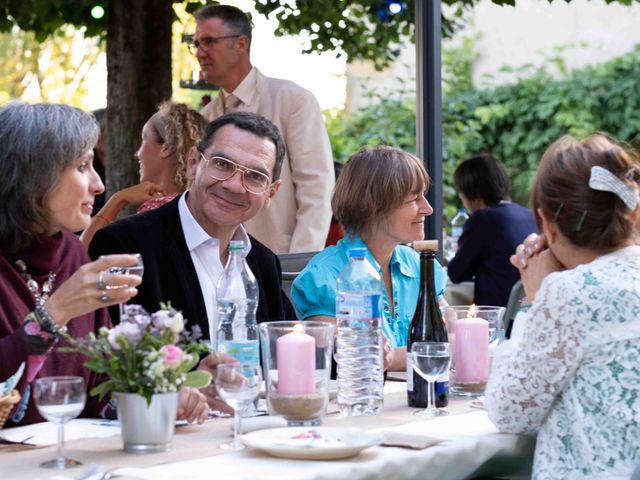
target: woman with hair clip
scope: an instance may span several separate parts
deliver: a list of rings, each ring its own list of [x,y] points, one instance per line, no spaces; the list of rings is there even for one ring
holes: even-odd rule
[[[334,246],[328,247],[314,257],[293,282],[292,296],[299,318],[310,320],[326,320],[335,322],[336,291],[336,278],[348,261],[348,253],[351,248],[366,247],[368,260],[379,273],[384,283],[383,300],[383,332],[386,338],[384,362],[385,370],[404,371],[406,367],[406,348],[408,329],[417,304],[420,275],[419,255],[412,249],[402,244],[424,239],[424,219],[434,211],[425,197],[430,181],[422,162],[414,156],[397,148],[382,146],[362,150],[350,157],[338,178],[332,199],[332,212],[345,231],[345,237]],[[443,301],[446,273],[437,261],[435,267],[435,280],[437,296]]]
[[[135,155],[140,165],[140,183],[117,192],[109,198],[103,208],[93,217],[90,225],[81,236],[82,243],[88,247],[96,231],[115,220],[122,209],[130,205],[139,206],[138,213],[156,208],[172,200],[188,187],[187,170],[187,158],[189,150],[199,141],[207,124],[206,120],[196,111],[184,104],[167,101],[161,104],[158,110],[145,124],[142,131],[142,143]]]
[[[637,462],[640,433],[640,254],[638,235],[640,165],[637,158],[603,135],[594,135],[581,142],[569,137],[563,137],[551,145],[542,157],[532,190],[532,204],[542,235],[531,235],[517,250],[511,261],[520,271],[526,295],[525,302],[515,319],[511,339],[497,349],[485,395],[489,416],[500,431],[512,433],[537,433],[533,479],[629,478]]]

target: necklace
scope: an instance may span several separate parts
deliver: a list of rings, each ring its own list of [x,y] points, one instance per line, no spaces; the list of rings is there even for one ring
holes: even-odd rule
[[[43,284],[41,288],[38,284],[27,271],[26,263],[23,260],[17,259],[14,264],[20,274],[23,278],[28,288],[36,300],[41,299],[46,300],[51,292],[56,276],[56,273],[50,271],[47,279]]]

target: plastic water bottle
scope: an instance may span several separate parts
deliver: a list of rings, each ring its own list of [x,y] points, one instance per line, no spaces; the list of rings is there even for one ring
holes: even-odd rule
[[[231,356],[241,363],[252,365],[260,365],[258,331],[256,317],[256,312],[258,300],[258,287],[254,276],[244,260],[244,242],[232,240],[229,245],[229,256],[223,273],[219,279],[217,285],[218,326],[216,335],[217,345],[217,351]]]
[[[451,229],[452,245],[454,253],[457,251],[458,240],[462,233],[464,225],[469,217],[466,208],[460,208],[456,214],[452,219],[450,223]]]
[[[336,355],[338,390],[337,403],[341,414],[354,416],[365,415],[373,415],[381,412],[383,407],[383,372],[382,323],[381,312],[383,283],[378,273],[366,259],[366,248],[354,248],[349,250],[349,262],[340,273],[337,279],[336,312],[337,326],[337,348]]]

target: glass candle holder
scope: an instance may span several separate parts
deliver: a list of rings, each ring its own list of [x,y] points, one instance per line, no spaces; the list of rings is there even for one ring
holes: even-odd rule
[[[452,395],[462,397],[475,397],[483,395],[489,373],[490,363],[490,352],[495,347],[502,337],[504,332],[503,319],[506,308],[497,306],[452,306],[442,307],[443,316],[447,324],[451,349],[451,360],[449,388]]]
[[[329,383],[331,371],[331,362],[333,350],[335,325],[325,322],[276,321],[259,324],[267,403],[270,414],[279,415],[285,418],[290,426],[311,426],[320,425],[329,401]]]

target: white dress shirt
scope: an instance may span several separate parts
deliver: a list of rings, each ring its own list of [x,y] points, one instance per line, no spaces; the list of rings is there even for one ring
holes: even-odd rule
[[[197,274],[205,305],[209,326],[209,331],[212,349],[216,352],[216,335],[218,320],[216,288],[218,280],[224,269],[220,259],[220,243],[218,239],[210,236],[195,219],[187,206],[186,193],[181,196],[178,204],[180,221],[190,255]],[[231,239],[244,241],[245,245],[244,256],[248,254],[251,248],[251,243],[248,235],[243,226],[239,225]]]

